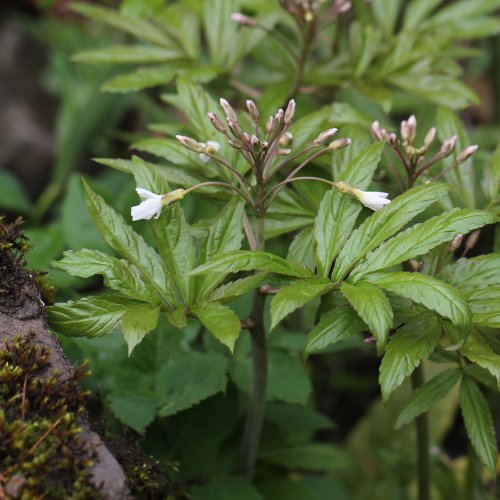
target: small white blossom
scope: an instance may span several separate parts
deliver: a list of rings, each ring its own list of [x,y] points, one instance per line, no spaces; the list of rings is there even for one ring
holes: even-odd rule
[[[214,153],[220,150],[220,145],[218,142],[212,141],[207,141],[207,143],[200,143],[203,147],[205,152]],[[207,163],[211,160],[210,156],[202,152],[202,153],[199,154],[200,159],[203,163]]]
[[[181,200],[185,194],[185,189],[178,189],[170,192],[164,195],[153,193],[145,189],[140,188],[136,188],[136,192],[142,200],[140,204],[131,208],[131,212],[132,220],[135,221],[143,219],[151,219],[154,215],[156,219],[158,219],[164,206],[167,206],[176,201]]]
[[[368,192],[356,189],[354,189],[355,195],[360,202],[365,206],[375,211],[380,209],[391,202],[391,200],[387,199],[389,193],[379,192]]]

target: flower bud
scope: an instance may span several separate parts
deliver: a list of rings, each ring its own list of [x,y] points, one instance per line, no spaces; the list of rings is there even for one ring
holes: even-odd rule
[[[374,138],[379,141],[384,139],[380,125],[379,121],[374,121],[371,126],[371,131]]]
[[[246,100],[246,105],[250,115],[253,121],[257,123],[259,121],[260,115],[259,111],[255,103],[251,100]]]
[[[252,28],[257,26],[257,25],[256,21],[252,18],[243,14],[236,12],[237,13],[232,13],[230,17],[232,21],[233,21],[243,26],[252,27]]]
[[[288,104],[287,108],[284,115],[284,122],[285,124],[289,124],[292,120],[295,113],[296,104],[294,100],[295,99],[291,99]]]
[[[424,140],[424,148],[427,150],[430,146],[434,140],[436,135],[436,128],[434,127],[432,127],[427,133]]]
[[[241,139],[243,135],[242,129],[241,128],[238,122],[236,121],[229,120],[228,123],[229,128],[234,137]]]
[[[464,235],[462,234],[458,234],[458,235],[454,237],[450,244],[450,250],[451,252],[455,252],[461,245],[463,241],[464,237]]]
[[[336,128],[332,128],[327,130],[320,133],[312,142],[312,144],[316,147],[317,147],[330,140],[336,133],[338,129]]]
[[[475,229],[477,230],[472,231],[466,241],[464,251],[464,255],[470,251],[477,243],[481,234],[481,230],[479,229]]]
[[[408,136],[408,142],[411,144],[414,140],[416,135],[417,125],[417,121],[415,116],[411,115],[408,120],[407,122]]]
[[[240,150],[244,149],[243,145],[239,142],[233,140],[229,140],[228,142],[231,147],[235,149]]]
[[[212,112],[210,112],[209,114],[208,112],[208,117],[211,123],[218,132],[226,134],[227,132],[225,126],[221,120]]]
[[[229,121],[237,122],[237,116],[234,110],[231,106],[226,99],[222,98],[220,100],[220,104],[223,109],[227,119]]]
[[[266,134],[269,134],[271,131],[273,127],[274,118],[271,116],[270,116],[266,123],[266,128],[265,126],[266,132]]]
[[[477,151],[478,147],[477,145],[471,145],[466,148],[457,155],[456,162],[460,164],[464,162],[468,159]]]
[[[411,268],[413,272],[419,272],[422,270],[423,266],[423,262],[415,259],[410,259],[409,262],[410,268]]]
[[[440,149],[440,154],[444,157],[446,157],[450,155],[454,150],[456,146],[457,138],[456,134],[455,135],[451,137],[446,139],[443,143]]]
[[[250,140],[251,145],[254,152],[260,152],[262,148],[261,147],[259,139],[256,135],[252,135],[251,139]]]
[[[334,141],[329,144],[328,149],[333,150],[339,150],[348,147],[351,143],[351,139],[347,138],[343,138]]]
[[[281,156],[290,154],[292,150],[290,149],[279,149],[276,151],[276,155]]]
[[[394,133],[390,133],[387,137],[389,144],[394,145],[398,145],[399,141],[396,134]]]
[[[189,137],[180,135],[176,135],[176,139],[186,148],[199,153],[203,151],[204,146],[193,139]]]

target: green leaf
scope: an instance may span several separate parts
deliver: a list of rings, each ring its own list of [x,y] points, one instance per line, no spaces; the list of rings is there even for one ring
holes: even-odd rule
[[[184,305],[181,305],[173,309],[167,311],[166,315],[169,322],[175,327],[179,329],[184,329],[187,325],[186,310]]]
[[[393,323],[393,312],[389,300],[381,290],[372,284],[365,282],[359,282],[354,285],[344,282],[341,287],[341,292],[348,300],[358,314],[369,327],[377,340],[377,347],[380,352],[386,344],[388,335]]]
[[[139,432],[143,431],[155,418],[158,402],[156,398],[131,392],[123,392],[118,393],[112,393],[108,398],[112,411],[118,418],[121,422]]]
[[[171,42],[166,35],[159,30],[156,26],[134,15],[129,15],[110,9],[85,3],[75,2],[71,4],[71,10],[99,22],[102,22],[120,30],[130,34],[139,39],[144,41],[163,46],[171,46]]]
[[[432,218],[421,224],[417,224],[393,237],[373,251],[369,253],[366,257],[354,270],[351,275],[351,279],[357,280],[368,274],[390,267],[423,254],[442,243],[450,240],[458,234],[465,234],[473,230],[496,221],[496,216],[485,211],[462,209],[454,209]]]
[[[307,268],[301,264],[289,261],[270,253],[241,250],[231,252],[213,257],[206,263],[198,267],[191,272],[191,275],[198,275],[211,272],[216,273],[222,272],[226,275],[230,273],[235,273],[241,271],[252,271],[256,270],[275,273],[293,277],[304,278],[312,277],[313,273]]]
[[[144,280],[152,287],[156,288],[167,303],[172,304],[176,301],[170,280],[164,270],[159,257],[155,251],[147,245],[143,238],[132,230],[130,226],[126,224],[122,216],[104,202],[102,198],[93,191],[87,183],[83,180],[88,209],[104,240],[117,252],[140,270]]]
[[[155,66],[139,68],[132,72],[119,75],[105,82],[102,87],[103,91],[108,92],[125,93],[140,90],[170,83],[181,70],[175,65],[165,65],[159,66]]]
[[[0,170],[0,206],[1,208],[24,214],[30,213],[31,205],[22,185],[16,177],[7,170]]]
[[[348,456],[346,452],[330,444],[322,443],[312,443],[273,449],[260,453],[259,459],[270,464],[285,467],[289,469],[297,469],[309,471],[318,471],[333,472],[348,468],[351,464]]]
[[[102,49],[91,50],[80,52],[72,56],[73,61],[91,63],[124,64],[135,63],[150,63],[163,62],[182,58],[186,55],[177,49],[173,48],[161,48],[161,47],[122,45],[124,46],[113,46]]]
[[[393,293],[409,299],[430,309],[435,311],[442,316],[450,319],[454,324],[459,326],[468,325],[471,319],[470,309],[467,302],[457,289],[430,276],[418,273],[400,272],[376,274],[368,278],[370,282]]]
[[[192,406],[217,393],[225,390],[227,383],[227,361],[225,357],[214,352],[204,353],[191,352],[177,359],[168,360],[157,374],[156,391],[160,402],[159,415],[163,417],[173,415]]]
[[[240,249],[243,236],[243,215],[245,203],[241,198],[233,198],[224,208],[216,219],[215,223],[210,226],[207,237],[200,250],[198,261],[201,264],[205,263],[208,259],[221,253],[225,253]],[[223,280],[223,276],[219,277],[215,277],[212,275],[201,275],[197,280],[197,299],[200,300],[204,298]]]
[[[426,412],[433,406],[447,395],[457,383],[461,380],[462,374],[461,370],[457,368],[452,368],[439,374],[413,392],[412,396],[406,402],[395,423],[395,428],[398,429],[412,421],[413,419]]]
[[[128,311],[122,318],[122,329],[124,337],[128,347],[128,354],[130,355],[135,347],[141,342],[145,335],[155,329],[158,322],[160,310],[159,306],[154,307],[149,304],[143,304]]]
[[[256,288],[263,284],[269,273],[257,273],[250,276],[226,283],[215,290],[209,295],[210,301],[225,302],[229,302],[234,300],[239,297],[243,296],[252,291]]]
[[[192,312],[197,315],[199,319],[202,323],[220,342],[228,347],[232,353],[234,345],[239,336],[241,328],[241,322],[237,315],[229,308],[218,303],[210,302],[199,304],[192,308]]]
[[[495,479],[496,477],[496,471],[497,449],[492,416],[487,401],[475,382],[468,377],[464,377],[461,386],[459,400],[468,436],[473,446],[484,465],[486,466]]]
[[[133,265],[124,260],[120,260],[105,253],[94,250],[84,249],[76,252],[72,251],[65,251],[61,260],[52,263],[52,267],[66,272],[74,276],[85,278],[100,274],[104,277],[104,283],[107,287],[120,292],[132,298],[155,304],[159,304],[161,300],[157,290],[148,286],[142,278],[139,270]]]
[[[357,262],[364,257],[381,243],[393,235],[420,213],[447,193],[449,188],[444,184],[433,183],[435,184],[426,184],[412,189],[394,199],[387,205],[367,218],[351,235],[341,250],[337,259],[332,277],[333,280],[341,280]]]
[[[141,308],[144,304],[117,294],[102,294],[64,303],[57,303],[47,308],[50,328],[60,334],[72,337],[98,337],[106,335],[119,327],[123,316],[131,310],[138,307]]]
[[[308,355],[323,350],[330,345],[340,340],[346,339],[365,330],[366,326],[351,307],[344,306],[336,309],[322,316],[320,322],[313,329],[308,336],[305,352]]]
[[[287,260],[291,260],[296,262],[300,262],[313,271],[315,267],[313,255],[314,247],[313,228],[306,228],[299,232],[294,238],[289,248],[287,256]]]
[[[467,294],[467,298],[472,312],[472,323],[476,325],[489,327],[492,328],[500,328],[500,286],[490,286],[488,288]]]
[[[380,373],[379,382],[381,386],[384,401],[387,401],[390,395],[414,370],[420,363],[422,359],[427,358],[433,351],[437,345],[440,337],[441,331],[440,325],[438,320],[435,316],[428,314],[419,317],[400,328],[390,339],[387,345],[385,354],[380,367]]]
[[[312,279],[295,282],[289,285],[282,287],[278,293],[273,297],[270,309],[272,322],[271,323],[271,330],[285,317],[289,314],[325,292],[332,287],[331,280],[324,278],[312,278]]]
[[[498,388],[500,389],[500,357],[480,335],[473,330],[465,342],[465,343],[460,349],[460,353],[474,363],[488,371],[496,379]]]
[[[322,277],[328,277],[330,272],[333,261],[349,236],[353,228],[362,206],[358,201],[333,189],[325,194],[316,217],[314,227],[314,235],[316,244],[315,251],[315,259],[318,269],[318,274]],[[375,143],[363,151],[347,164],[335,179],[362,189],[367,188],[370,183],[381,156],[384,145],[383,143]]]
[[[414,0],[408,4],[405,13],[403,29],[406,31],[417,29],[428,16],[439,4],[443,3],[443,0]]]
[[[371,5],[377,23],[381,26],[386,37],[389,37],[393,34],[395,26],[401,6],[401,0],[374,0]]]
[[[472,291],[492,285],[500,285],[500,253],[492,253],[494,254],[483,255],[468,259],[462,258],[453,264],[445,267],[443,274],[443,278],[453,285],[457,285],[461,290],[468,291]]]
[[[195,249],[189,226],[186,222],[181,205],[177,203],[165,208],[158,219],[151,219],[150,225],[156,244],[165,265],[169,280],[173,280],[185,304],[191,304],[194,292],[193,281],[188,274],[192,269],[195,257]],[[138,187],[158,193],[167,193],[170,189],[164,178],[153,168],[138,158],[134,157],[135,166],[134,174]]]

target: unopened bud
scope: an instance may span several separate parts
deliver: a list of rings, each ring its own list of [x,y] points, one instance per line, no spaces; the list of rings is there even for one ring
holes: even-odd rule
[[[424,140],[424,148],[427,150],[430,146],[434,140],[436,135],[436,128],[434,127],[432,127],[427,133]]]
[[[226,99],[222,98],[220,100],[220,104],[223,109],[225,114],[228,121],[232,121],[237,122],[237,116],[234,110],[231,106]]]
[[[351,139],[347,138],[342,138],[344,139],[339,139],[334,141],[329,144],[328,149],[333,150],[339,150],[348,147],[351,143]]]
[[[208,112],[208,117],[211,123],[217,131],[225,134],[227,133],[226,128],[222,121],[212,112],[210,112],[209,114]]]
[[[193,139],[189,137],[180,135],[176,135],[176,139],[186,148],[199,153],[199,152],[203,152],[204,146]]]
[[[384,139],[380,125],[379,121],[374,121],[371,126],[371,130],[373,137],[377,140],[382,140]]]
[[[233,21],[241,25],[249,27],[256,27],[257,25],[256,21],[252,18],[243,14],[239,13],[232,13],[230,17],[232,21]]]
[[[455,149],[457,140],[457,136],[456,135],[446,139],[443,143],[440,149],[440,152],[443,157],[446,157],[450,155],[454,150]]]
[[[257,123],[259,121],[260,115],[259,111],[255,103],[251,100],[247,100],[246,103],[247,108],[251,117],[253,121]]]
[[[271,116],[270,116],[266,123],[266,134],[269,134],[272,129],[274,120],[275,119]]]
[[[295,113],[296,104],[293,98],[289,102],[284,115],[284,122],[285,124],[289,124],[292,120]]]
[[[466,148],[457,155],[456,162],[458,163],[462,163],[466,161],[469,158],[477,151],[478,147],[477,145],[471,145]]]
[[[392,145],[397,145],[399,141],[398,140],[397,136],[395,133],[391,133],[387,136],[388,142]]]
[[[240,140],[243,135],[242,129],[237,121],[229,120],[228,123],[229,128],[234,137],[239,138]]]
[[[411,145],[412,144],[414,140],[416,135],[417,125],[417,121],[415,116],[411,115],[408,120],[407,122],[408,134],[408,141]]]
[[[229,140],[228,142],[231,147],[235,149],[240,150],[244,149],[243,145],[239,142],[233,140]]]
[[[366,344],[371,345],[376,343],[376,340],[374,336],[369,336],[365,338],[364,337],[363,342]]]
[[[423,262],[415,259],[410,259],[409,262],[410,268],[411,268],[413,272],[419,272],[423,267]]]
[[[259,152],[261,151],[261,147],[259,139],[256,135],[252,135],[250,141],[252,148],[255,152]]]
[[[481,230],[479,229],[475,229],[477,230],[472,231],[466,241],[464,251],[464,255],[470,251],[477,243],[481,234]]]
[[[320,133],[312,142],[313,145],[317,147],[330,140],[336,133],[338,129],[336,128],[332,128],[327,130]]]
[[[458,235],[454,237],[449,246],[451,252],[455,252],[461,245],[463,241],[464,237],[464,235],[462,234],[458,234]]]
[[[276,155],[281,156],[290,154],[292,150],[290,149],[279,149],[276,151]]]

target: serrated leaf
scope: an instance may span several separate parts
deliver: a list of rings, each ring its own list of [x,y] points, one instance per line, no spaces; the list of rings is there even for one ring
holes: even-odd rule
[[[323,350],[330,345],[336,342],[350,337],[365,330],[366,326],[351,307],[344,306],[334,310],[322,316],[321,320],[311,331],[308,336],[305,352],[308,355]]]
[[[155,397],[128,392],[120,393],[113,393],[107,397],[113,412],[121,422],[139,432],[143,431],[155,418],[158,402]]]
[[[420,213],[442,197],[450,189],[444,184],[426,184],[412,189],[397,197],[384,207],[370,216],[353,232],[342,248],[336,261],[332,279],[339,280],[364,256],[398,231]]]
[[[448,318],[456,325],[461,326],[468,325],[471,319],[471,315],[469,306],[467,302],[457,289],[430,276],[418,273],[401,272],[383,273],[367,277],[370,282],[393,293],[409,299],[416,303],[424,305],[427,308],[435,311],[442,316]]]
[[[157,65],[150,67],[141,67],[132,72],[121,74],[107,81],[103,84],[102,89],[105,92],[127,93],[170,83],[176,76],[180,72],[179,68],[173,65]]]
[[[206,240],[203,243],[199,253],[198,262],[202,264],[212,257],[222,252],[226,253],[232,251],[238,250],[241,246],[241,242],[243,238],[243,215],[245,203],[241,198],[233,198],[224,208],[210,227]],[[215,277],[212,275],[202,275],[196,280],[197,292],[197,299],[200,300],[204,298],[224,279],[223,275],[219,277]]]
[[[460,380],[462,376],[461,370],[457,368],[452,368],[439,374],[414,391],[411,397],[405,403],[395,423],[395,428],[398,429],[412,421],[413,419],[426,412],[449,393],[452,389]]]
[[[188,275],[193,266],[195,255],[195,249],[189,226],[186,222],[181,205],[177,203],[165,208],[158,219],[151,219],[150,225],[156,244],[167,270],[167,275],[175,284],[185,304],[191,304],[194,293],[194,282]],[[170,189],[168,184],[162,176],[149,165],[138,158],[134,157],[135,166],[134,175],[138,186],[156,193],[167,193]]]
[[[171,46],[172,44],[168,37],[158,29],[155,25],[134,15],[129,15],[110,9],[85,3],[73,2],[71,5],[71,10],[99,22],[102,22],[120,30],[130,34],[141,40],[163,46]]]
[[[288,261],[280,257],[270,253],[241,250],[215,256],[206,263],[198,267],[191,272],[191,275],[198,275],[211,272],[217,273],[222,272],[226,275],[230,273],[235,273],[241,271],[259,271],[276,273],[294,277],[303,278],[313,277],[313,273],[306,267],[298,263]]]
[[[250,292],[264,283],[269,273],[257,273],[248,277],[229,282],[221,286],[209,294],[210,301],[215,301],[223,303],[229,302]]]
[[[49,324],[52,330],[67,336],[74,337],[98,337],[103,336],[118,328],[124,315],[134,308],[142,307],[143,303],[128,298],[117,294],[102,294],[100,295],[92,296],[74,301],[71,300],[65,303],[57,303],[47,308],[48,314]]]
[[[291,260],[296,262],[300,262],[310,269],[313,270],[315,266],[313,257],[314,245],[313,228],[306,228],[299,232],[294,238],[289,248],[287,256],[287,260]]]
[[[362,206],[358,201],[333,189],[326,193],[322,201],[314,223],[315,251],[315,259],[320,277],[325,277],[329,275],[333,261],[347,239],[353,228]],[[383,143],[375,143],[364,150],[346,165],[335,179],[352,185],[360,189],[365,189],[370,183],[379,161],[383,148]]]
[[[128,354],[130,355],[135,347],[141,342],[145,335],[155,329],[158,322],[160,310],[159,306],[154,307],[149,304],[143,304],[126,312],[122,319],[122,331],[128,347]]]
[[[187,326],[187,322],[185,306],[182,305],[168,311],[166,314],[169,322],[175,327],[179,329],[182,329]]]
[[[326,278],[314,278],[297,282],[282,287],[278,293],[273,297],[270,308],[272,324],[271,322],[271,330],[285,317],[289,314],[330,289],[333,286],[330,280]]]
[[[500,252],[471,258],[462,258],[453,264],[446,266],[443,272],[443,279],[445,279],[450,283],[458,286],[461,290],[468,291],[472,291],[492,285],[500,285]]]
[[[227,382],[226,372],[227,368],[227,359],[221,355],[213,352],[203,353],[191,352],[179,358],[170,360],[160,369],[157,375],[156,390],[160,403],[159,415],[163,417],[173,415],[192,406],[217,393],[225,390]]]
[[[435,316],[428,314],[419,317],[400,328],[390,339],[387,345],[385,354],[380,365],[380,375],[379,380],[384,401],[387,401],[390,395],[414,370],[420,363],[422,359],[426,359],[433,351],[437,345],[440,337],[441,331],[440,325],[438,320]]]
[[[104,202],[102,198],[93,191],[87,183],[83,180],[88,209],[97,227],[108,245],[139,269],[143,277],[149,285],[157,289],[166,302],[172,305],[175,301],[175,295],[169,278],[164,270],[158,254],[150,247],[146,243],[140,235],[134,232],[130,226],[126,224],[122,216]]]
[[[492,416],[487,401],[475,382],[468,377],[464,377],[461,384],[459,400],[466,429],[470,440],[480,459],[496,479],[496,471],[497,449]]]
[[[135,63],[148,63],[163,62],[182,58],[186,55],[179,50],[174,48],[166,48],[145,46],[122,45],[124,46],[113,46],[102,49],[91,50],[80,52],[72,56],[73,61],[91,63],[124,64]]]
[[[347,453],[341,449],[330,444],[322,443],[313,443],[273,449],[260,453],[259,458],[265,462],[291,469],[297,469],[311,471],[324,471],[332,472],[348,468],[351,464]]]
[[[500,357],[482,337],[477,332],[472,331],[465,342],[465,344],[460,349],[460,353],[474,363],[488,371],[496,379],[498,388],[500,391]]]
[[[393,313],[389,299],[385,295],[378,287],[366,282],[359,282],[354,285],[344,282],[341,287],[341,292],[345,296],[361,318],[369,327],[371,331],[377,340],[377,347],[380,352],[386,344],[388,335],[393,323]]]
[[[475,325],[484,326],[492,328],[500,328],[500,286],[490,286],[488,288],[469,293],[466,295],[472,314],[472,323]]]
[[[126,261],[118,259],[102,252],[94,250],[84,249],[79,251],[64,251],[62,260],[52,262],[52,267],[66,272],[71,275],[86,278],[99,274],[103,276],[105,285],[110,288],[130,297],[143,301],[158,304],[162,301],[156,289],[149,286],[144,281],[138,268]]]
[[[212,302],[207,302],[199,304],[191,309],[197,316],[202,323],[218,340],[229,348],[232,353],[234,345],[239,336],[241,328],[241,322],[237,315],[229,308],[218,303]]]
[[[351,275],[351,279],[357,280],[370,273],[382,270],[423,254],[442,243],[450,240],[458,234],[466,234],[473,230],[496,221],[496,216],[485,211],[462,209],[454,209],[432,218],[420,224],[415,225],[403,232],[398,234],[368,254],[360,264],[355,267]]]

